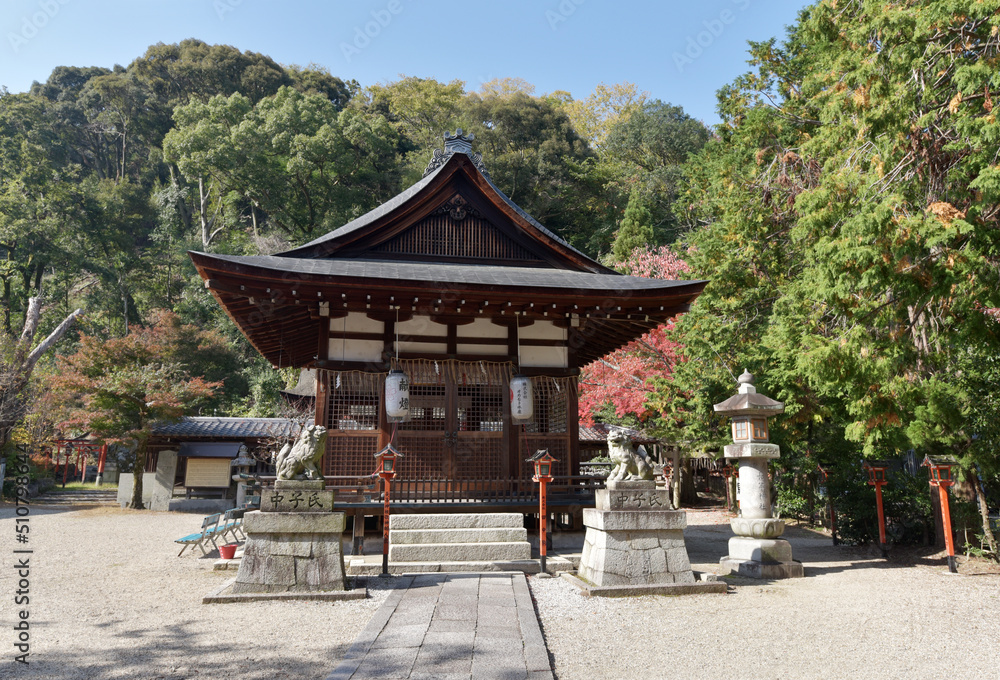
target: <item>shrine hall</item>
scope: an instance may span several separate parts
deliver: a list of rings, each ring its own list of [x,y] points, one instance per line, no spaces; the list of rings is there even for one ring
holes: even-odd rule
[[[267,257],[190,253],[204,284],[254,346],[275,367],[316,369],[315,422],[329,429],[322,470],[331,486],[361,485],[375,469],[375,454],[390,442],[401,454],[392,499],[448,502],[513,501],[536,494],[528,457],[544,448],[557,460],[553,474],[565,481],[579,474],[578,381],[580,369],[688,309],[707,283],[624,276],[581,253],[518,207],[492,182],[483,159],[460,130],[445,137],[444,151],[436,150],[421,180],[374,210],[298,248]],[[393,370],[402,371],[409,388],[408,414],[399,419],[386,412],[386,381]],[[515,412],[524,405],[512,403],[511,381],[517,379],[530,391],[530,413]]]

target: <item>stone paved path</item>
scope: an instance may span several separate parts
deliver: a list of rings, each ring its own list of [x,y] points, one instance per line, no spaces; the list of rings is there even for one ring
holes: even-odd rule
[[[328,676],[327,680],[360,680],[374,678],[523,680],[552,679],[551,665],[525,578],[524,573],[502,573],[444,574],[436,573],[395,577],[398,585],[355,641],[338,667]]]

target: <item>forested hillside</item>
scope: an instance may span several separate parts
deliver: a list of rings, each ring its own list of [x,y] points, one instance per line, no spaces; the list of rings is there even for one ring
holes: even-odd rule
[[[0,93],[0,328],[8,337],[19,334],[30,297],[42,296],[46,305],[40,331],[48,331],[75,307],[85,309],[60,351],[68,351],[81,333],[106,338],[126,336],[133,326],[150,324],[157,310],[173,310],[182,322],[218,330],[229,338],[233,353],[224,389],[205,407],[222,413],[267,415],[274,407],[275,392],[291,377],[274,372],[249,347],[202,288],[185,252],[190,249],[241,254],[271,253],[310,240],[375,207],[418,179],[445,131],[461,127],[474,134],[495,182],[526,210],[579,247],[596,256],[609,251],[627,201],[647,203],[650,234],[664,244],[680,231],[671,209],[682,162],[708,138],[708,130],[675,107],[649,99],[630,84],[609,86],[578,102],[565,93],[536,96],[531,85],[516,79],[497,80],[472,93],[461,84],[405,77],[396,82],[365,87],[342,80],[319,66],[281,66],[265,55],[189,40],[173,45],[156,44],[125,68],[61,66],[26,93]],[[630,140],[643,137],[641,159]]]

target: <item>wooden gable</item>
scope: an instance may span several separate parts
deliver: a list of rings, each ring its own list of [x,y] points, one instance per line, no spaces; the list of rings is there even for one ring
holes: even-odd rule
[[[363,259],[549,268],[600,273],[613,273],[609,269],[578,251],[531,218],[499,191],[465,153],[454,153],[428,176],[390,202],[323,237],[278,256],[313,259]]]
[[[511,266],[541,266],[547,263],[543,253],[510,228],[501,228],[482,211],[457,191],[449,200],[417,223],[390,238],[374,244],[365,253],[379,258],[462,263],[486,263],[502,261]]]

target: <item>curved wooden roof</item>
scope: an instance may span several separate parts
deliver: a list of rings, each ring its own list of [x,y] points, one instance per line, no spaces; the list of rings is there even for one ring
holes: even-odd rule
[[[534,220],[499,191],[466,153],[454,152],[422,180],[373,211],[301,247],[273,256],[232,256],[195,252],[189,254],[208,288],[254,346],[277,367],[319,367],[329,332],[329,320],[356,311],[384,321],[421,314],[461,324],[483,316],[497,322],[525,325],[544,318],[569,328],[570,366],[581,366],[622,346],[689,307],[705,287],[706,281],[673,281],[624,276],[587,257]]]

